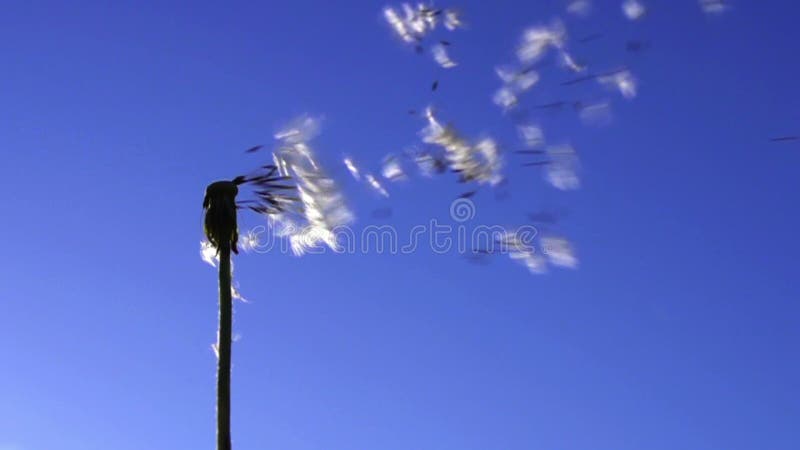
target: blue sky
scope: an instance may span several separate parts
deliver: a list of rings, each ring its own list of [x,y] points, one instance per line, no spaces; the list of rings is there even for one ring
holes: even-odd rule
[[[482,267],[423,249],[411,255],[242,255],[236,259],[236,276],[251,303],[236,305],[233,380],[233,437],[237,449],[787,449],[800,441],[799,286],[797,280],[800,216],[795,205],[800,145],[769,143],[769,137],[800,133],[797,5],[791,1],[739,2],[723,16],[706,17],[694,0],[647,2],[651,12],[638,23],[624,20],[617,1],[598,1],[589,19],[566,18],[562,1],[460,2],[470,26],[449,36],[459,67],[446,72],[393,39],[381,16],[382,3],[306,1],[260,4],[253,2],[5,2],[0,21],[0,135],[4,249],[0,289],[3,368],[0,372],[0,450],[189,449],[214,448],[216,275],[198,256],[203,188],[211,181],[243,173],[261,161],[241,151],[258,143],[270,144],[279,124],[305,111],[325,118],[316,149],[342,183],[362,226],[370,224],[372,209],[392,206],[391,223],[403,231],[434,218],[447,221],[450,203],[463,189],[451,176],[392,185],[392,197],[382,201],[348,178],[339,160],[345,152],[376,168],[383,156],[417,142],[422,122],[405,113],[433,102],[445,117],[474,136],[490,134],[514,146],[514,128],[490,100],[498,84],[492,67],[512,59],[514,46],[525,27],[563,16],[572,38],[603,32],[603,39],[569,48],[593,65],[628,65],[640,81],[639,97],[629,102],[593,86],[594,92],[613,100],[614,120],[608,127],[584,127],[567,114],[539,118],[548,136],[573,145],[582,155],[582,190],[558,193],[509,154],[510,200],[499,202],[483,190],[474,197],[479,222],[491,224],[522,223],[526,212],[553,205],[570,212],[558,229],[576,244],[581,267],[536,277],[505,257]],[[557,84],[567,75],[553,67],[526,101],[542,103],[584,95]],[[642,54],[626,53],[623,43],[632,38],[651,43]]]

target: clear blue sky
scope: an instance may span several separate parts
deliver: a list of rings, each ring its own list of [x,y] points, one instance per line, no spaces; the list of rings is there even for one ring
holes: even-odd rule
[[[628,63],[642,84],[635,101],[614,98],[614,122],[606,128],[584,127],[563,117],[541,118],[547,134],[575,145],[583,160],[583,189],[563,194],[545,186],[537,172],[511,168],[511,200],[499,203],[483,191],[475,197],[480,220],[502,224],[523,222],[525,212],[548,204],[570,209],[562,228],[579,249],[581,268],[534,276],[505,258],[477,267],[452,254],[291,256],[279,254],[245,255],[236,259],[236,275],[251,303],[236,305],[233,380],[233,433],[235,449],[418,449],[487,450],[794,449],[800,441],[800,318],[798,178],[800,143],[770,144],[768,137],[800,133],[799,7],[792,1],[739,2],[721,17],[704,16],[695,0],[651,0],[649,15],[636,24],[622,18],[618,1],[596,1],[595,14],[586,20],[566,19],[572,37],[602,32],[605,38],[570,48],[598,66]],[[321,157],[335,164],[345,152],[374,167],[385,154],[415,143],[422,123],[405,113],[434,101],[446,117],[476,136],[484,132],[513,143],[513,129],[490,101],[498,82],[491,68],[510,59],[522,29],[564,14],[560,1],[460,1],[471,27],[450,37],[459,67],[445,73],[392,38],[381,17],[382,2],[284,2],[101,2],[5,1],[0,16],[0,161],[3,251],[1,274],[0,450],[212,449],[214,433],[216,275],[198,256],[203,188],[212,180],[236,176],[258,162],[240,151],[258,143],[270,144],[276,125],[304,111],[326,116],[318,147]],[[361,225],[370,223],[370,210],[391,204],[398,228],[446,217],[451,199],[461,191],[451,177],[393,186],[393,197],[383,202],[359,187],[336,165]],[[532,92],[530,101],[547,102],[573,96],[553,69],[550,84]],[[626,54],[623,42],[634,37],[651,43],[643,54]],[[441,88],[432,95],[428,86],[438,77]]]

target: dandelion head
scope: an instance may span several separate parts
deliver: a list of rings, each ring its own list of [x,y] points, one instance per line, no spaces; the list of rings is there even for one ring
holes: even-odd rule
[[[203,203],[203,207],[205,211],[204,228],[206,237],[214,248],[219,249],[222,244],[229,244],[234,253],[238,253],[237,244],[238,238],[236,196],[238,192],[237,184],[233,181],[219,181],[211,184],[207,187]]]

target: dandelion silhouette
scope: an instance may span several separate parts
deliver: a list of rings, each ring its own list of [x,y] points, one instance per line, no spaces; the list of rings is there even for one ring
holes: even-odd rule
[[[202,245],[201,252],[203,259],[213,265],[217,260],[219,264],[219,322],[217,343],[213,346],[218,358],[217,383],[217,450],[231,450],[230,415],[230,370],[231,364],[233,299],[242,297],[232,285],[231,252],[238,253],[238,239],[237,213],[239,209],[246,208],[257,213],[268,215],[281,213],[292,207],[298,198],[284,193],[295,190],[294,186],[284,183],[290,180],[289,177],[279,175],[277,166],[272,165],[264,165],[251,176],[239,176],[229,181],[218,181],[210,184],[206,189],[203,205],[205,211],[204,230],[207,242]],[[241,185],[252,185],[256,199],[243,202],[237,204],[236,199]],[[248,152],[256,151],[259,147],[252,147]]]
[[[221,251],[223,246],[238,254],[237,244],[238,236],[235,199],[238,194],[238,187],[236,181],[217,181],[207,187],[203,203],[203,207],[205,211],[204,231],[208,240],[217,251]]]
[[[217,344],[215,348],[218,358],[217,387],[217,450],[231,450],[230,428],[230,375],[232,336],[232,296],[230,251],[238,252],[237,246],[238,236],[235,199],[238,192],[237,182],[233,181],[217,181],[207,187],[203,205],[205,212],[205,234],[212,248],[216,250],[219,261],[219,323]]]
[[[232,285],[231,253],[239,254],[239,234],[237,224],[238,210],[250,211],[267,218],[290,238],[293,251],[298,255],[321,242],[332,248],[337,247],[333,228],[349,223],[352,217],[334,180],[328,177],[315,157],[309,141],[319,133],[319,120],[308,116],[301,116],[274,135],[280,144],[272,155],[273,163],[263,165],[250,174],[212,183],[207,187],[203,203],[205,213],[204,230],[207,241],[201,244],[201,257],[208,263],[219,268],[219,326],[217,343],[213,346],[218,358],[217,397],[217,450],[230,450],[230,370],[231,362],[233,299],[244,299]],[[254,248],[258,240],[247,233],[243,238],[244,250]],[[242,187],[248,187],[247,193],[252,198],[236,201]],[[248,149],[245,153],[256,153],[264,148],[260,145]]]

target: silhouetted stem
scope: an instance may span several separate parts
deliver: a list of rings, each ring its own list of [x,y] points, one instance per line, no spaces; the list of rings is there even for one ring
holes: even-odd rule
[[[219,247],[219,323],[217,348],[218,354],[217,393],[217,450],[231,450],[230,413],[230,381],[232,338],[232,318],[233,312],[231,282],[231,246],[229,241],[221,241]]]
[[[231,252],[237,253],[237,242],[238,236],[235,198],[238,192],[238,178],[233,181],[217,181],[207,186],[203,204],[206,213],[204,223],[205,234],[210,243],[217,249],[219,258],[219,322],[217,348],[218,362],[217,385],[217,450],[231,450],[230,414],[231,416],[230,393],[231,350],[232,344],[232,319],[233,311],[231,277]]]

